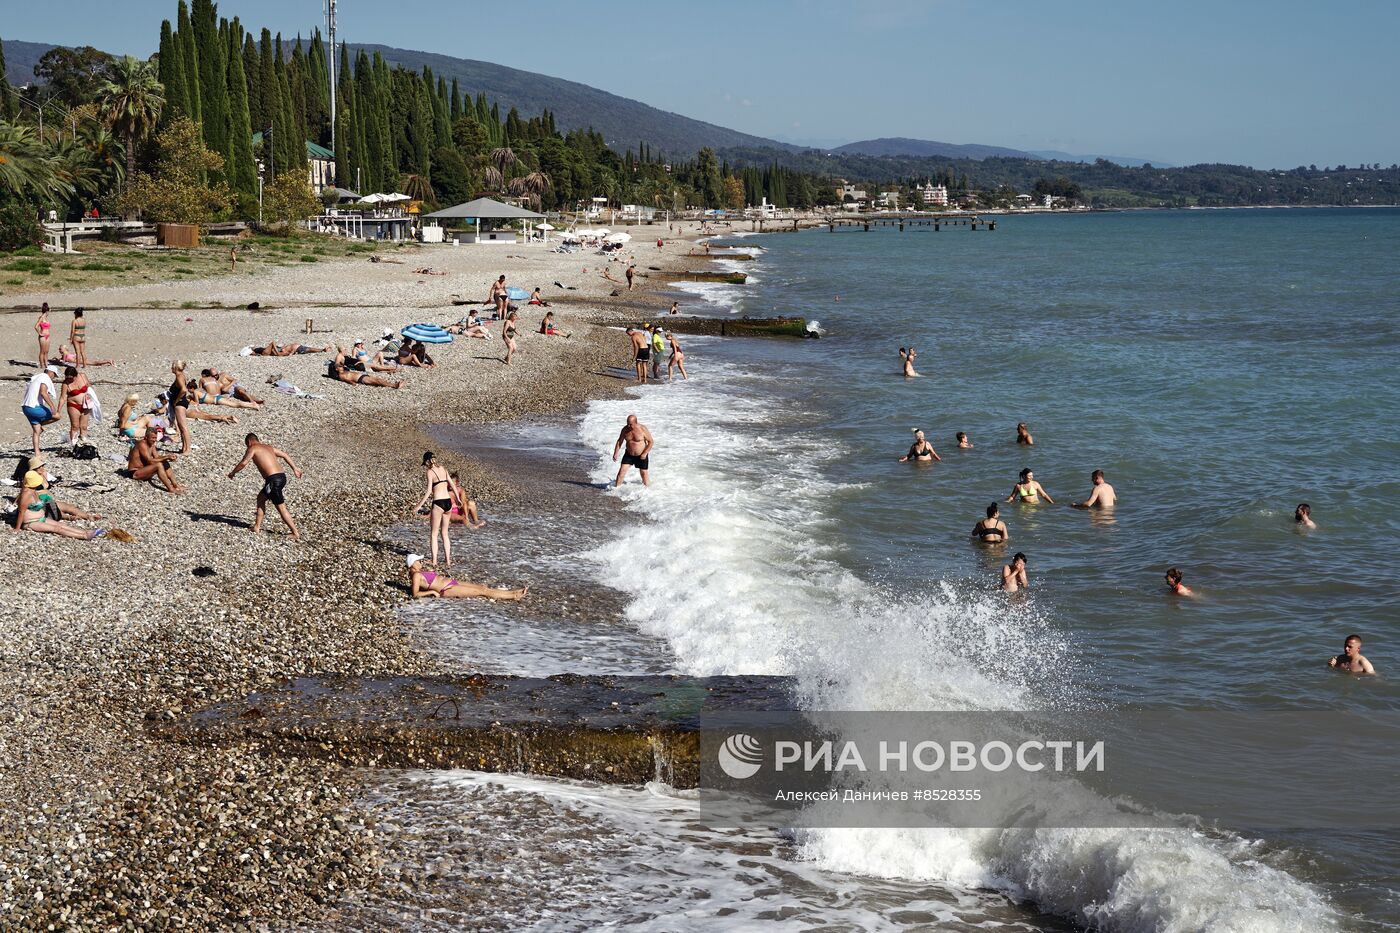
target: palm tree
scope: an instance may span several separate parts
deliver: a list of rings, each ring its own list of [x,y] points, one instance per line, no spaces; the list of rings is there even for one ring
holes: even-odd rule
[[[506,177],[509,169],[518,161],[518,157],[510,147],[497,147],[490,152],[490,158],[502,178]]]
[[[103,175],[106,180],[102,186],[105,191],[124,186],[125,170],[125,148],[112,134],[107,126],[94,119],[80,125],[79,138],[89,154],[91,162]]]
[[[147,137],[154,128],[165,104],[164,88],[157,78],[158,73],[153,63],[125,55],[110,65],[110,79],[100,88],[101,111],[114,132],[122,136],[125,144],[126,170],[125,177],[128,182],[134,177],[136,144]]]
[[[552,185],[550,178],[544,173],[537,170],[512,179],[509,186],[510,193],[515,196],[527,198],[538,210],[542,194],[549,190]]]
[[[66,198],[72,195],[74,186],[62,177],[60,160],[41,143],[32,127],[0,122],[0,187],[15,193],[30,192],[46,197]]]
[[[434,201],[434,193],[428,177],[422,174],[411,173],[401,176],[401,190],[416,200],[427,202]]]
[[[504,186],[504,180],[501,170],[493,165],[486,167],[483,173],[483,182],[486,188],[495,191],[501,190]]]

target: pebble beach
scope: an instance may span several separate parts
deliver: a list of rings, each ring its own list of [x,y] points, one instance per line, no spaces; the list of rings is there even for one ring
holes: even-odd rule
[[[347,895],[386,883],[373,810],[362,803],[368,773],[326,761],[273,759],[237,749],[189,748],[153,738],[146,729],[295,674],[446,674],[393,614],[406,599],[402,551],[386,543],[381,530],[408,517],[422,493],[421,457],[428,425],[485,423],[561,413],[628,384],[606,370],[627,360],[627,338],[607,324],[664,315],[670,298],[654,294],[666,271],[697,267],[687,235],[655,245],[658,227],[640,227],[629,247],[641,275],[632,293],[598,274],[605,267],[620,281],[625,265],[587,251],[565,256],[539,246],[420,247],[395,251],[393,263],[354,258],[210,279],[6,297],[0,324],[11,401],[0,415],[8,468],[29,452],[29,430],[19,412],[19,397],[37,351],[32,329],[40,301],[51,303],[55,347],[66,337],[71,308],[87,308],[89,358],[116,362],[87,370],[107,414],[90,434],[102,458],[81,462],[59,454],[67,418],[45,430],[44,450],[59,498],[105,516],[94,525],[121,528],[135,540],[83,542],[5,528],[0,540],[9,596],[0,607],[0,927],[7,929],[264,929],[313,926]],[[507,368],[497,321],[492,340],[464,339],[432,350],[437,368],[406,371],[402,390],[347,385],[324,378],[327,353],[275,358],[239,355],[240,348],[270,341],[343,346],[419,321],[452,322],[485,298],[490,281],[503,272],[512,286],[541,287],[568,339],[535,334],[543,309],[521,306],[519,350]],[[167,386],[175,359],[230,371],[267,402],[262,411],[236,411],[238,424],[191,423],[194,448],[175,465],[182,496],[117,476],[127,449],[112,430],[116,408],[131,391],[146,405]],[[273,513],[258,537],[248,532],[259,482],[254,470],[228,480],[248,431],[294,455],[306,476],[289,484],[287,500],[307,542],[294,542]],[[448,462],[485,510],[522,492],[472,461],[451,457]],[[280,395],[267,383],[280,377],[319,399]],[[476,581],[510,586],[530,581],[495,580],[486,567]],[[414,275],[421,265],[447,274]]]

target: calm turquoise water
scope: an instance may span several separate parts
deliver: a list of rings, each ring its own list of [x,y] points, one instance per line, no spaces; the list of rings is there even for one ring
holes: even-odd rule
[[[600,580],[628,596],[627,620],[666,644],[687,673],[790,673],[813,708],[916,710],[1131,705],[1256,709],[1282,706],[1396,710],[1400,604],[1393,547],[1400,538],[1400,379],[1400,211],[1307,210],[1049,215],[1003,218],[996,231],[808,232],[747,239],[766,248],[748,286],[686,285],[688,310],[817,318],[828,334],[822,341],[688,340],[690,381],[591,404],[578,436],[589,449],[608,452],[625,413],[637,412],[657,436],[653,487],[615,492],[640,519],[592,554]],[[801,857],[887,904],[886,881],[1002,891],[1038,910],[1109,930],[1274,930],[1360,928],[1399,917],[1400,848],[1391,833],[1274,838],[1181,832],[1048,832],[1029,839],[987,831],[822,831],[802,840]],[[1002,554],[973,547],[967,535],[990,501],[1001,501],[1027,465],[1059,505],[1002,507],[1013,541]],[[1353,630],[1384,677],[1347,678],[1324,667]],[[1028,554],[1032,590],[1011,604],[993,589],[1007,550]],[[1105,469],[1121,500],[1112,518],[1067,508],[1088,494],[1092,469]],[[945,458],[933,465],[898,464],[918,426]],[[1162,573],[1178,565],[1200,598],[1186,601],[1166,593]],[[924,379],[902,379],[897,349],[915,345]],[[1299,501],[1311,503],[1318,530],[1300,535],[1291,515]],[[1027,421],[1038,444],[1031,450],[1014,444],[1016,422]],[[1395,750],[1376,749],[1376,767],[1395,768]],[[600,482],[613,470],[604,454],[590,470]],[[956,450],[956,431],[969,433],[976,449]]]

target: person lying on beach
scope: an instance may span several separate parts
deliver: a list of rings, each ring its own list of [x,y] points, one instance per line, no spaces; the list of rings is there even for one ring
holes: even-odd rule
[[[1026,567],[1026,558],[1024,554],[1019,552],[1014,555],[1010,564],[1003,566],[1001,577],[1001,590],[1007,593],[1015,593],[1020,589],[1028,587],[1028,577]]]
[[[213,405],[238,409],[261,410],[261,404],[241,400],[221,391],[221,387],[218,380],[211,378],[201,380],[189,379],[187,386],[191,396],[196,403],[206,405]]]
[[[1002,544],[1009,540],[1009,530],[999,516],[999,506],[993,501],[986,510],[986,517],[975,525],[971,533],[972,537],[985,544]]]
[[[612,276],[609,268],[605,267],[601,270],[601,274],[605,279],[614,284],[624,284]]]
[[[351,370],[342,363],[332,360],[327,367],[327,377],[351,385],[359,385],[399,389],[402,384],[401,380],[389,380],[377,375]]]
[[[444,328],[447,332],[458,335],[481,339],[491,339],[491,335],[488,329],[483,325],[481,317],[475,313],[471,313],[454,324],[451,324]]]
[[[1184,584],[1184,574],[1177,567],[1172,567],[1167,570],[1165,574],[1165,578],[1168,588],[1173,594],[1184,597],[1194,597],[1194,591]]]
[[[1033,436],[1029,433],[1026,422],[1020,422],[1017,426],[1017,437],[1016,441],[1018,445],[1033,446],[1034,442]]]
[[[239,400],[262,405],[264,400],[254,395],[241,385],[238,377],[215,367],[211,367],[202,371],[202,378],[212,378],[217,380],[219,393],[230,395]]]
[[[902,371],[904,376],[908,378],[919,377],[922,375],[914,369],[914,361],[916,357],[916,351],[913,347],[905,348],[901,347],[899,350],[899,355],[902,362]]]
[[[58,501],[49,490],[47,481],[42,471],[42,458],[39,463],[39,469],[32,469],[25,474],[21,491],[16,501],[15,531],[30,531],[83,540],[91,540],[106,535],[106,530],[101,528],[93,530],[74,528],[65,524],[66,520],[98,520],[102,516],[85,512],[73,506]]]
[[[941,461],[941,459],[925,436],[922,430],[914,429],[914,441],[907,454],[899,459],[901,463],[911,461],[924,462]]]
[[[271,502],[294,540],[302,540],[298,529],[285,504],[284,489],[287,481],[286,474],[282,469],[281,462],[285,462],[299,480],[303,477],[302,471],[289,454],[260,440],[256,434],[250,433],[245,436],[245,454],[227,476],[232,479],[251,462],[263,477],[263,484],[257,496],[254,520],[250,528],[251,533],[257,534],[261,531],[267,503]]]
[[[480,584],[460,581],[437,572],[423,569],[423,555],[407,554],[406,560],[410,581],[411,595],[415,598],[482,598],[507,601],[521,600],[528,594],[528,587],[508,590],[491,588]]]
[[[1018,483],[1014,485],[1011,493],[1005,501],[1010,502],[1016,501],[1022,504],[1038,504],[1042,496],[1049,504],[1054,504],[1054,501],[1039,482],[1034,479],[1033,470],[1026,468],[1019,473],[1020,478]]]
[[[274,342],[269,342],[265,347],[252,347],[252,355],[284,357],[301,354],[325,352],[332,350],[334,346],[312,347],[295,342],[284,345],[279,345]]]
[[[550,303],[542,297],[541,288],[537,285],[531,293],[528,300],[529,305],[548,307]]]
[[[414,270],[412,274],[434,276],[444,276],[448,273],[441,271],[436,270],[431,267],[422,267]]]
[[[1315,522],[1311,518],[1311,512],[1310,505],[1306,503],[1301,503],[1295,508],[1294,524],[1300,528],[1313,529],[1317,527]]]
[[[361,371],[369,370],[375,372],[397,372],[397,365],[386,360],[383,351],[370,352],[366,347],[364,339],[356,338],[350,350],[346,351],[337,348],[339,357],[352,364],[351,368]]]
[[[971,449],[975,446],[969,439],[966,433],[958,431],[955,436],[957,449]]]
[[[666,336],[670,346],[670,354],[667,365],[667,381],[671,381],[673,377],[673,369],[678,369],[684,380],[689,380],[684,365],[684,352],[673,331],[667,332]]]
[[[155,432],[148,431],[134,443],[128,455],[127,468],[119,473],[139,482],[149,482],[157,478],[168,493],[176,494],[183,493],[186,489],[174,478],[173,465],[178,459],[178,455],[161,453],[155,446]]]
[[[552,311],[548,311],[541,321],[538,333],[542,335],[551,336],[561,336],[566,338],[570,337],[570,334],[563,332],[557,328]]]
[[[183,383],[184,389],[182,400],[175,403],[177,413],[186,419],[225,424],[238,424],[237,415],[211,412],[199,407],[197,396],[198,392],[195,381],[191,379]],[[187,448],[182,448],[181,454],[189,452]]]
[[[76,366],[78,363],[78,357],[75,351],[66,344],[60,344],[58,360],[61,364],[66,366],[71,365]],[[86,367],[93,367],[114,365],[114,360],[110,359],[88,359],[85,364]]]
[[[1086,509],[1096,508],[1101,509],[1112,509],[1116,503],[1116,493],[1113,487],[1105,480],[1104,473],[1101,469],[1095,469],[1090,476],[1093,487],[1091,494],[1085,501],[1071,504],[1073,508]]]
[[[1375,670],[1371,662],[1360,653],[1362,640],[1358,634],[1351,634],[1345,638],[1343,652],[1329,659],[1329,667],[1348,673],[1364,675],[1375,675]]]
[[[128,395],[119,409],[117,419],[117,428],[119,436],[133,443],[146,435],[148,431],[162,432],[167,420],[153,412],[137,414],[136,410],[141,397],[135,393]]]

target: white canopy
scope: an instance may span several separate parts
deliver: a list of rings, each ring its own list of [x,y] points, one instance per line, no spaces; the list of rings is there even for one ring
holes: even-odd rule
[[[393,193],[382,195],[383,202],[392,202],[412,200],[412,197],[406,194],[400,193]]]
[[[361,198],[360,200],[365,203],[380,203],[386,199],[386,195],[379,193],[374,193]]]
[[[543,230],[552,230],[557,229],[546,221],[536,225],[536,229]]]
[[[604,239],[608,242],[624,244],[630,241],[632,238],[630,234],[622,232],[608,234]]]

